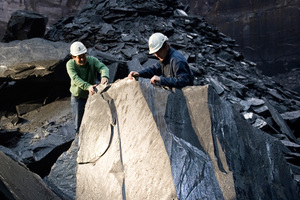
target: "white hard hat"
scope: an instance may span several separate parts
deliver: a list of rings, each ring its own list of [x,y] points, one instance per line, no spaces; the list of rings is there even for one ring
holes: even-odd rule
[[[83,54],[87,52],[87,50],[83,43],[82,43],[78,41],[77,41],[73,43],[72,44],[70,47],[70,51],[71,55],[76,56]]]
[[[149,39],[149,54],[151,54],[155,53],[163,46],[164,42],[168,40],[167,36],[166,36],[161,33],[155,33],[151,35]]]

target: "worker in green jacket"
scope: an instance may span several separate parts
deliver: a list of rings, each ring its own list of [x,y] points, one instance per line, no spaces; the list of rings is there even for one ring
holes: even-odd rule
[[[74,121],[75,127],[75,132],[78,133],[84,112],[85,105],[87,101],[88,96],[94,94],[95,92],[97,72],[101,74],[101,80],[100,84],[104,84],[108,83],[109,75],[109,70],[107,66],[101,62],[96,58],[92,56],[86,56],[87,50],[83,43],[76,41],[70,47],[70,51],[72,58],[66,63],[67,72],[71,80],[70,93],[71,91],[71,98],[72,116]]]

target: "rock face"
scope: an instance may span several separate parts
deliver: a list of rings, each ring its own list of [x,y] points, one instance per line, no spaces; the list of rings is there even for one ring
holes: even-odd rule
[[[194,14],[203,16],[207,21],[216,25],[220,31],[236,39],[239,46],[238,51],[243,53],[247,58],[256,63],[259,68],[265,74],[270,76],[282,73],[289,72],[293,69],[299,69],[300,57],[298,53],[300,48],[299,40],[300,30],[298,21],[300,14],[298,9],[300,4],[298,0],[286,1],[282,0],[264,1],[252,1],[242,0],[238,2],[234,0],[224,1],[225,0],[211,1],[204,1],[185,0],[181,1],[190,5],[190,12]]]
[[[123,79],[107,88],[89,98],[79,137],[79,150],[78,155],[76,199],[221,199],[298,199],[298,188],[288,169],[288,165],[280,151],[281,143],[275,142],[273,138],[252,127],[234,111],[230,105],[222,101],[214,91],[207,86],[199,86],[187,87],[181,90],[176,89],[170,90],[154,87],[146,80],[135,81],[127,79]],[[103,90],[103,86],[98,86],[99,92]],[[268,154],[268,160],[261,156]]]

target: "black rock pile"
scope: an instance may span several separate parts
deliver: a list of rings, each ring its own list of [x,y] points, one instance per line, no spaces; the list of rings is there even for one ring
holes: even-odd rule
[[[255,127],[277,138],[288,148],[282,149],[295,175],[295,179],[300,182],[300,159],[300,131],[299,127],[300,117],[300,98],[297,93],[284,88],[270,78],[262,75],[258,72],[253,62],[247,60],[238,52],[233,49],[236,47],[235,40],[219,32],[217,28],[209,24],[202,18],[198,16],[190,16],[186,14],[187,8],[178,1],[170,0],[165,1],[157,0],[152,1],[124,0],[119,1],[95,0],[88,3],[76,16],[64,18],[57,22],[46,35],[45,38],[52,41],[64,41],[70,43],[76,40],[82,41],[89,49],[89,53],[97,57],[110,67],[113,75],[113,81],[127,76],[129,70],[137,70],[142,66],[146,66],[154,62],[155,58],[148,54],[148,48],[147,41],[150,35],[155,32],[161,32],[168,36],[171,45],[182,52],[187,59],[195,75],[195,85],[211,85],[221,98],[226,99],[237,110],[241,113],[247,121]]]

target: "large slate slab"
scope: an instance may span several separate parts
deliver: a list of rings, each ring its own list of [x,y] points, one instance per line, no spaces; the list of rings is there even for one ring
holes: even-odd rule
[[[42,200],[40,199],[47,200],[59,200],[60,198],[54,193],[49,189],[47,187],[43,181],[38,175],[31,172],[24,166],[14,161],[7,156],[2,152],[0,150],[0,189],[2,194],[5,194],[5,198],[10,199],[19,199]]]
[[[53,42],[39,38],[30,39],[21,41],[15,41],[8,43],[0,43],[0,78],[20,79],[24,79],[30,77],[35,77],[44,76],[49,74],[53,72],[56,66],[69,55],[69,44],[62,42]]]
[[[146,78],[138,81],[124,79],[104,88],[104,86],[98,86],[98,94],[89,97],[79,136],[79,148],[77,160],[77,178],[76,199],[211,199],[295,199],[299,197],[298,187],[292,176],[290,169],[281,151],[282,145],[279,141],[248,124],[229,104],[219,98],[217,94],[208,86],[199,86],[187,87],[181,90],[176,89],[170,90],[152,86]]]

